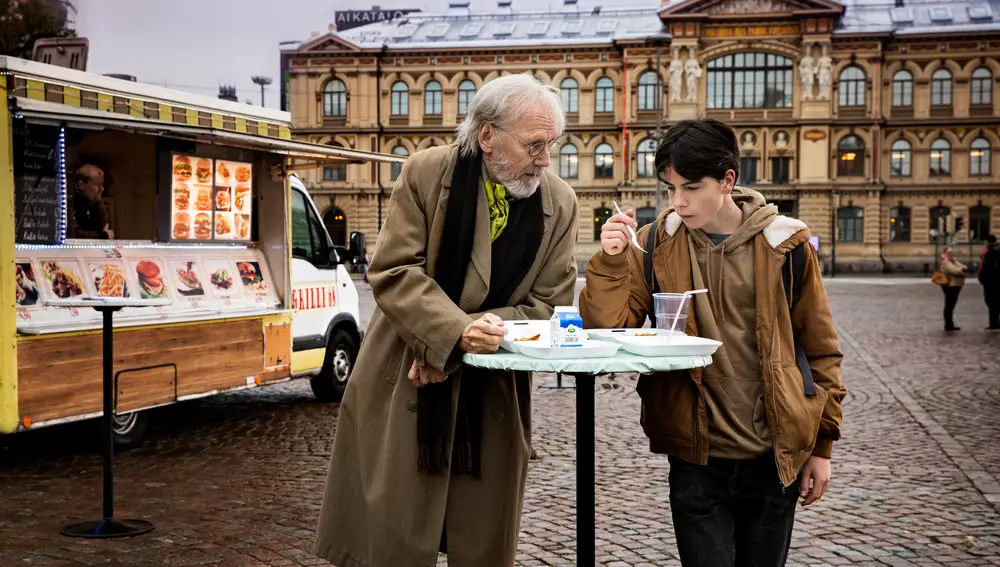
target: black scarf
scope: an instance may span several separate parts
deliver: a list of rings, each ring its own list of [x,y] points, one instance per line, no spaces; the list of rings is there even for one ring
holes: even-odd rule
[[[448,467],[447,440],[452,399],[452,385],[449,381],[464,376],[460,383],[451,468],[454,473],[471,475],[480,479],[480,451],[482,426],[483,380],[488,378],[485,372],[464,365],[445,382],[425,385],[418,390],[417,415],[418,471],[436,474]],[[479,179],[482,172],[481,153],[471,157],[459,157],[454,169],[439,254],[435,267],[435,281],[455,304],[459,304],[473,250],[479,193]],[[518,255],[520,260],[508,265],[509,270],[505,275],[492,270],[489,297],[474,312],[508,305],[515,288],[524,278],[530,269],[539,248],[543,229],[540,189],[528,199],[524,226],[509,226],[497,241],[506,236],[505,240],[516,237],[528,253]]]

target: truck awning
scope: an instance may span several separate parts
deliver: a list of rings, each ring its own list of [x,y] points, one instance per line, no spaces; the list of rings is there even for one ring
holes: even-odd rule
[[[238,133],[210,127],[195,126],[86,108],[76,107],[15,96],[12,112],[15,116],[21,116],[35,123],[48,123],[72,128],[93,130],[110,129],[185,139],[207,143],[249,149],[265,150],[298,158],[305,158],[312,163],[362,163],[374,161],[403,163],[407,157],[396,155],[345,149],[337,147],[292,140]]]

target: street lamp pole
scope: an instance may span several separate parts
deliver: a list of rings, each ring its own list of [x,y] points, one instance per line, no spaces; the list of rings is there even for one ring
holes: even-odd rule
[[[657,114],[657,124],[656,131],[657,147],[662,142],[663,136],[662,130],[663,112],[663,94],[661,68],[661,59],[662,41],[657,40],[656,66],[657,86],[656,92]],[[656,185],[655,202],[657,214],[662,210],[662,184],[660,180],[660,176],[654,173],[656,180]]]
[[[254,76],[250,79],[256,84],[260,86],[261,90],[261,104],[262,108],[265,104],[264,97],[265,86],[270,85],[273,79],[263,76]]]

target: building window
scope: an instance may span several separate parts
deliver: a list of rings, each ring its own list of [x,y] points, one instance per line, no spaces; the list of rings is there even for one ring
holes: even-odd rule
[[[791,59],[778,55],[752,52],[721,56],[708,62],[707,85],[708,89],[707,104],[709,109],[776,108],[790,108],[792,104],[792,81],[793,67]]]
[[[572,78],[566,78],[561,82],[560,91],[563,109],[567,113],[575,113],[579,112],[578,105],[579,90],[577,81]]]
[[[597,81],[595,89],[595,112],[600,113],[610,113],[614,112],[614,84],[611,78],[607,77],[602,77]]]
[[[458,113],[460,116],[464,116],[468,113],[468,108],[472,101],[476,93],[476,88],[473,82],[469,80],[464,80],[459,84],[458,91]]]
[[[785,157],[773,157],[771,160],[771,165],[772,183],[781,185],[790,183],[790,168],[791,158]]]
[[[944,242],[946,238],[946,221],[950,211],[949,207],[939,205],[930,209],[930,226],[931,242]]]
[[[864,226],[864,210],[860,207],[849,206],[839,208],[837,213],[838,221],[838,241],[843,242],[863,242]]]
[[[400,175],[403,167],[403,163],[391,162],[391,179],[396,180]],[[408,156],[409,154],[408,150],[403,145],[397,145],[392,149],[391,154],[399,156]]]
[[[323,99],[324,103],[323,110],[324,117],[346,117],[347,111],[347,90],[345,84],[340,79],[332,79],[324,87]]]
[[[891,145],[891,177],[909,177],[911,173],[912,150],[909,142],[903,139],[898,139]]]
[[[600,242],[602,230],[603,226],[612,215],[612,212],[610,208],[594,208],[594,242]]]
[[[650,206],[638,208],[636,211],[636,217],[637,226],[640,227],[650,224],[655,223],[657,219],[657,212],[655,208]]]
[[[402,81],[398,81],[391,86],[391,114],[395,116],[405,116],[409,114],[409,90],[407,85]]]
[[[578,178],[579,157],[577,147],[573,144],[569,143],[563,145],[560,149],[559,163],[560,171],[560,177],[566,179],[573,179]]]
[[[738,178],[738,182],[744,185],[752,185],[756,184],[758,180],[757,175],[757,170],[758,158],[755,157],[744,156],[740,158],[740,169]]]
[[[891,242],[910,242],[911,238],[910,234],[911,218],[910,208],[899,206],[890,209],[890,232],[889,236]]]
[[[865,173],[864,151],[865,147],[864,144],[859,137],[850,134],[841,140],[838,147],[838,167],[837,165],[838,176],[849,177],[864,177]]]
[[[970,168],[969,172],[970,176],[986,176],[990,175],[991,167],[991,147],[989,141],[984,138],[977,138],[971,143],[970,150]]]
[[[987,206],[978,205],[969,208],[969,240],[979,242],[984,241],[987,236],[991,233],[991,209]]]
[[[639,177],[648,178],[654,177],[655,173],[655,155],[657,147],[655,139],[651,138],[647,138],[639,144],[637,151],[637,172]]]
[[[425,106],[424,111],[425,115],[442,115],[442,88],[440,83],[436,81],[431,81],[426,84],[424,92],[424,100]]]
[[[932,74],[931,106],[952,106],[952,74],[947,70],[943,68],[939,68]]]
[[[338,165],[325,166],[323,169],[323,181],[336,181],[341,182],[347,180],[347,164],[336,164]],[[340,148],[344,147],[340,144],[335,142],[330,144],[331,146]]]
[[[596,148],[595,155],[595,179],[612,179],[614,176],[614,152],[611,146],[606,143],[602,143]]]
[[[892,82],[892,106],[905,108],[913,106],[913,76],[908,70],[900,70],[894,74]]]
[[[945,138],[938,138],[931,143],[929,156],[930,160],[930,176],[935,177],[942,177],[950,175],[950,165],[951,161],[950,148],[950,144]]]
[[[844,69],[840,75],[838,85],[839,107],[865,107],[865,74],[859,67],[851,66]]]
[[[977,106],[992,105],[992,75],[989,69],[984,67],[980,67],[975,69],[972,75],[971,88],[971,104]]]
[[[661,106],[662,93],[659,88],[657,72],[647,71],[640,76],[638,83],[638,110],[643,111],[656,110]]]

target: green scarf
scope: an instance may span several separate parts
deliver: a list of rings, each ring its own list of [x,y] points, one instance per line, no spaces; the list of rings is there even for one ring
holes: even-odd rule
[[[496,240],[503,231],[507,223],[509,211],[509,205],[506,198],[507,191],[504,185],[495,183],[486,176],[484,176],[485,191],[489,207],[491,230],[491,242]]]

